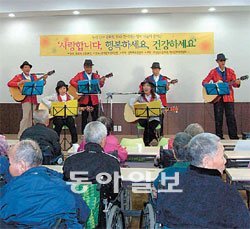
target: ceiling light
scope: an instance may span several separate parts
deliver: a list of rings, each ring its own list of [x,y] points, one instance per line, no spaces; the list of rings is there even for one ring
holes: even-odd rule
[[[73,11],[74,16],[75,15],[79,15],[81,13],[78,11]]]
[[[213,12],[217,10],[215,9],[217,8],[211,7],[207,10],[210,12]]]
[[[15,14],[13,13],[9,13],[8,16],[11,17],[15,17]]]
[[[148,9],[143,9],[142,8],[141,13],[148,13]]]

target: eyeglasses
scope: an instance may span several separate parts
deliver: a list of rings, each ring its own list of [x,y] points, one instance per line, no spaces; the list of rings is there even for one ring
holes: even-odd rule
[[[227,60],[219,60],[219,62],[225,62]]]

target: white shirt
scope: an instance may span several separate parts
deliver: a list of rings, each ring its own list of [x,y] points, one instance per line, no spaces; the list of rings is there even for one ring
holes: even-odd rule
[[[161,75],[155,76],[154,74],[154,79],[156,83],[159,81],[159,76]]]
[[[85,72],[87,76],[89,81],[92,79],[92,73],[90,74],[88,74]]]
[[[66,102],[67,100],[67,95],[66,94],[62,96],[60,94],[60,96],[63,102]]]
[[[31,76],[29,74],[28,76],[23,73],[23,76],[26,78],[24,79],[31,80]]]
[[[151,101],[152,95],[150,94],[151,95],[146,96],[148,95],[145,95],[146,100],[149,102]]]

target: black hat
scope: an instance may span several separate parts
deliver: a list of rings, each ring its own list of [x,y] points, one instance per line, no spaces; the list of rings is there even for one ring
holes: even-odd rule
[[[59,81],[58,80],[57,85],[55,89],[57,93],[59,93],[59,89],[62,87],[66,87],[66,88],[68,92],[68,85],[64,83],[66,82],[63,81]]]
[[[152,66],[151,67],[152,69],[156,69],[155,68],[161,69],[160,64],[159,62],[153,62]]]
[[[22,65],[20,66],[21,70],[25,65],[31,66],[29,67],[32,68],[32,66],[28,61],[24,61]]]
[[[87,58],[84,62],[84,66],[93,66],[94,64],[93,65],[92,60],[88,59]]]
[[[216,62],[217,61],[223,60],[223,61],[227,60],[227,59],[223,53],[221,53],[217,54]]]
[[[152,88],[156,87],[154,86],[156,85],[152,82],[148,80],[143,80],[145,81],[141,82],[141,86],[145,86],[143,85],[147,83],[150,85],[151,85]]]

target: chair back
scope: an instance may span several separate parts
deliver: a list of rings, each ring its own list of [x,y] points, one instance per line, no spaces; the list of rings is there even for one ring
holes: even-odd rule
[[[128,138],[122,138],[121,143],[120,142],[121,146],[126,147],[136,147],[140,144],[142,144],[142,146],[145,146],[142,138],[136,138],[132,139]]]

